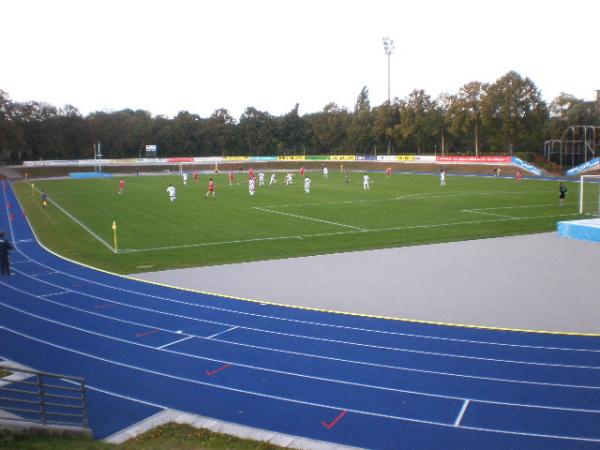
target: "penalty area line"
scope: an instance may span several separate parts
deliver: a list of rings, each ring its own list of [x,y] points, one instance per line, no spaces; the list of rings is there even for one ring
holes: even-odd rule
[[[367,229],[350,225],[329,221],[322,219],[314,218],[295,214],[282,212],[264,208],[262,207],[252,207],[256,210],[285,216],[290,217],[327,224],[337,226],[348,228],[360,231],[369,231]]]

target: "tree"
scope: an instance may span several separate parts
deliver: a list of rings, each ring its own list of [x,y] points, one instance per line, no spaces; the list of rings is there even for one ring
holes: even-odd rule
[[[487,89],[487,94],[483,103],[484,107],[484,121],[491,127],[492,138],[497,146],[504,146],[506,150],[512,154],[514,146],[523,147],[539,147],[543,139],[543,126],[548,113],[546,105],[541,98],[540,92],[532,81],[528,78],[523,79],[518,73],[511,71],[500,78]]]
[[[456,97],[446,93],[441,93],[434,103],[434,107],[432,112],[433,116],[433,121],[439,133],[442,155],[444,155],[446,151],[447,141],[447,131],[450,127],[453,121],[452,108],[455,101]]]
[[[329,103],[324,107],[322,111],[308,116],[307,120],[311,127],[312,133],[315,138],[315,145],[319,152],[330,153],[334,153],[343,150],[346,142],[346,134],[350,118],[348,111],[344,108],[340,108],[336,103]]]
[[[303,119],[299,115],[299,104],[296,103],[295,107],[289,112],[281,118],[279,130],[279,141],[278,150],[297,152],[305,147],[305,124]]]
[[[350,146],[354,149],[356,153],[368,153],[373,146],[373,140],[372,129],[373,121],[367,87],[365,86],[358,95],[350,125],[348,129],[348,137]]]
[[[373,122],[372,133],[374,140],[376,146],[387,148],[387,154],[390,154],[394,145],[394,126],[400,121],[400,113],[397,102],[391,104],[386,101],[381,105],[373,109]]]
[[[421,153],[425,148],[433,143],[432,137],[436,135],[437,131],[437,125],[435,120],[434,111],[435,104],[431,100],[430,96],[426,94],[424,90],[413,90],[409,95],[405,102],[401,105],[400,116],[400,122],[395,128],[395,132],[405,139],[409,141],[415,146],[418,153]]]
[[[236,128],[235,120],[230,114],[227,109],[216,109],[208,119],[204,128],[209,153],[212,154],[216,151],[224,156],[228,151],[233,151],[237,149]]]
[[[17,138],[17,132],[14,120],[14,105],[9,96],[6,92],[0,89],[0,159],[13,159],[15,153],[19,152],[16,136]]]
[[[472,129],[473,133],[474,149],[477,157],[480,151],[480,134],[481,130],[483,105],[489,85],[477,81],[473,81],[462,86],[449,107],[448,115],[451,119],[450,132],[456,134],[463,133],[468,134]]]
[[[169,150],[174,154],[197,155],[201,155],[205,149],[203,137],[203,124],[200,115],[190,113],[187,111],[180,111],[175,117],[172,122],[172,141],[169,146]]]
[[[557,119],[561,124],[565,128],[572,125],[596,125],[600,124],[600,117],[596,112],[594,102],[587,102],[581,99],[577,98],[570,94],[562,93],[552,101],[549,107],[550,119]]]
[[[245,146],[247,153],[257,155],[274,153],[275,148],[275,136],[276,124],[274,118],[267,112],[260,111],[253,107],[248,107],[240,118],[239,127],[241,138]]]

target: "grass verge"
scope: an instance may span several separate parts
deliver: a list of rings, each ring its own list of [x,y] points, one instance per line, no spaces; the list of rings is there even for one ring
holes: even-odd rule
[[[185,425],[171,423],[156,428],[124,443],[119,445],[107,444],[103,442],[85,438],[62,436],[55,436],[46,434],[20,435],[6,431],[0,431],[0,449],[5,450],[154,450],[195,450],[199,449],[212,450],[274,450],[283,448],[267,443],[243,439],[219,433],[215,433]]]

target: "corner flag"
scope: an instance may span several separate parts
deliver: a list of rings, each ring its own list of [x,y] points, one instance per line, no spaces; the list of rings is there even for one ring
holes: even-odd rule
[[[114,244],[114,250],[116,254],[118,252],[117,239],[117,226],[116,221],[113,221],[112,225]]]

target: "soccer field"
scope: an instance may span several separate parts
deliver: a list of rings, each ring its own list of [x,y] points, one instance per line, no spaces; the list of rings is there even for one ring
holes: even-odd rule
[[[293,186],[284,186],[282,173],[277,173],[277,184],[268,187],[270,172],[266,176],[266,185],[258,187],[255,197],[248,195],[247,174],[236,174],[236,184],[229,185],[226,174],[215,175],[216,198],[205,198],[209,175],[202,174],[199,185],[190,180],[184,187],[181,176],[127,176],[124,194],[118,194],[119,178],[87,179],[36,180],[34,188],[26,182],[15,183],[15,188],[38,237],[46,247],[69,258],[114,272],[125,273],[348,251],[531,233],[556,230],[556,221],[577,218],[577,187],[569,183],[566,207],[560,208],[558,202],[558,181],[526,180],[518,184],[514,180],[489,177],[449,176],[446,187],[440,187],[439,176],[432,175],[396,174],[389,178],[382,173],[370,173],[372,183],[370,191],[363,190],[361,172],[352,173],[347,185],[341,173],[330,173],[326,180],[317,171],[308,174],[312,180],[311,193],[305,194],[302,179],[296,174]],[[177,200],[170,203],[166,188],[170,183],[177,188]],[[42,209],[40,192],[43,188],[49,196],[50,205]],[[117,252],[114,252],[112,221],[117,223]]]

